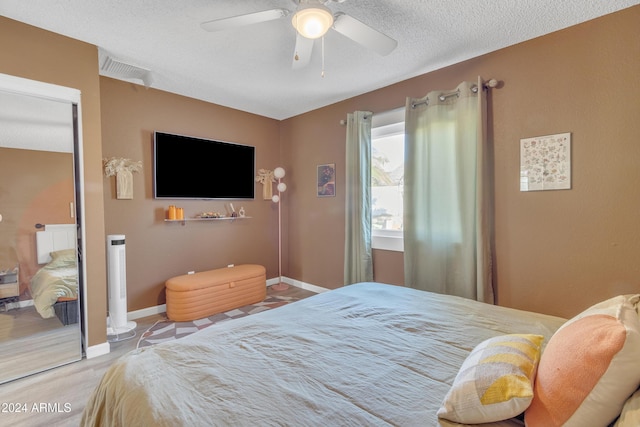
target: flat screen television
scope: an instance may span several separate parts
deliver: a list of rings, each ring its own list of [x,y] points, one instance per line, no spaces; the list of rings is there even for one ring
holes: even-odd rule
[[[255,184],[255,147],[233,143],[172,134],[155,131],[154,136],[154,167],[153,171],[154,185],[154,197],[158,199],[219,199],[232,200],[253,199]]]

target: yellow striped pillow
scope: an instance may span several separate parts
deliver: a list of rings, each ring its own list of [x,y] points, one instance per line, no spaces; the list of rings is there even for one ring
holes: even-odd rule
[[[540,355],[543,336],[530,334],[511,334],[488,339],[474,348],[461,367],[450,389],[437,413],[438,417],[465,424],[475,424],[499,421],[514,417],[522,413],[530,404],[533,398],[533,384]]]

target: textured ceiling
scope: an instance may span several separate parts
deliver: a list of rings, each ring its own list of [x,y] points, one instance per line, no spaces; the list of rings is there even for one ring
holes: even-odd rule
[[[287,0],[0,0],[0,15],[99,46],[100,62],[108,55],[116,60],[150,70],[154,88],[277,119],[284,119],[480,55],[638,4],[640,0],[386,0],[349,0],[326,3],[333,12],[343,12],[397,40],[398,46],[392,53],[384,57],[359,45],[333,30],[325,36],[325,76],[321,78],[322,62],[320,40],[316,41],[310,65],[299,71],[291,68],[296,36],[289,18],[213,33],[204,31],[199,25],[206,21],[275,8],[296,9],[296,1]],[[128,79],[102,70],[103,75],[142,84],[140,80]]]

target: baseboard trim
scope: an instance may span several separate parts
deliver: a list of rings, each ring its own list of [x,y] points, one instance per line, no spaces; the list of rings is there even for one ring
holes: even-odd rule
[[[85,354],[86,358],[89,359],[107,354],[110,352],[110,344],[107,342],[99,344],[98,345],[90,346],[86,349]]]
[[[288,278],[283,276],[283,282],[287,283],[287,284],[317,293],[322,293],[330,290],[330,289],[311,284],[297,280]],[[278,283],[278,278],[276,278],[274,283]]]
[[[127,319],[129,321],[150,316],[159,314],[166,313],[166,303],[161,305],[155,306],[133,311],[127,313]]]

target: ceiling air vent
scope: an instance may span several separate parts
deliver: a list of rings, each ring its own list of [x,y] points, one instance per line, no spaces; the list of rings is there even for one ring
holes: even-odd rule
[[[105,75],[116,78],[125,79],[134,79],[141,80],[147,88],[151,86],[152,79],[150,70],[139,67],[116,60],[108,56],[107,55],[101,67],[101,71],[105,73]]]

